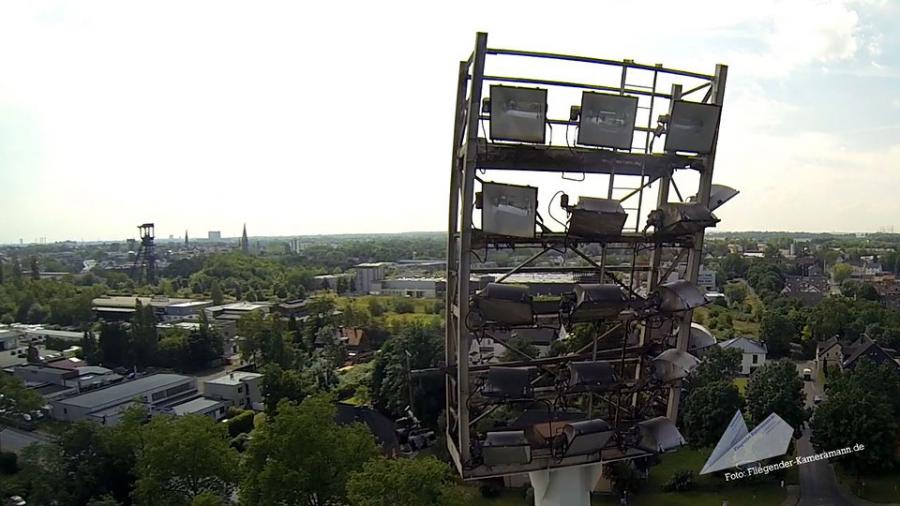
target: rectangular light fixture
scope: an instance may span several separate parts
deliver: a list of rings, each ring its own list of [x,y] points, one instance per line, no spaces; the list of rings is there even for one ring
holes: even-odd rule
[[[570,217],[568,229],[568,234],[582,236],[613,236],[620,235],[627,218],[627,214],[619,201],[611,199],[595,198],[582,196],[576,205],[569,208]]]
[[[733,198],[740,193],[739,191],[726,185],[716,184],[712,184],[710,190],[709,206],[708,207],[710,211],[714,211],[719,207]],[[689,199],[690,202],[700,202],[696,195]]]
[[[482,199],[481,203],[482,221],[482,228],[485,233],[499,235],[529,238],[533,238],[535,234],[538,189],[534,187],[487,182],[482,185]]]
[[[707,104],[680,100],[673,103],[666,135],[665,150],[671,152],[691,152],[699,154],[706,154],[711,152],[717,131],[721,112],[721,106],[713,104]]]
[[[665,203],[655,212],[657,217],[656,232],[665,235],[678,236],[692,234],[703,230],[708,227],[714,227],[720,220],[707,208],[701,204],[685,202],[685,203]]]
[[[575,305],[571,315],[572,322],[585,322],[617,317],[621,311],[627,307],[628,301],[621,288],[614,284],[578,284],[574,286],[575,300]]]
[[[531,382],[536,372],[535,368],[529,367],[507,367],[497,366],[489,368],[482,393],[484,397],[503,400],[522,399],[527,399],[533,397],[533,389]]]
[[[625,149],[632,148],[634,130],[638,101],[637,97],[589,92],[583,92],[580,113],[577,143],[584,145]]]
[[[563,429],[563,434],[565,435],[567,446],[565,456],[586,455],[598,452],[604,448],[615,433],[608,423],[600,418],[567,424]]]
[[[492,85],[490,89],[490,136],[492,140],[501,140],[544,144],[546,139],[547,95],[547,89],[515,87],[499,85]]]
[[[487,323],[496,323],[506,325],[529,325],[533,323],[534,317],[531,298],[528,294],[528,286],[499,283],[488,283],[484,289],[478,291],[473,297],[475,308],[483,321]]]
[[[684,445],[686,442],[674,423],[669,419],[665,417],[659,417],[643,421],[637,424],[640,435],[639,447],[648,451],[661,453],[672,450]]]
[[[614,369],[608,362],[596,361],[584,361],[580,362],[569,362],[568,367],[570,376],[569,383],[569,391],[590,391],[601,390],[615,385],[619,382]]]
[[[524,431],[498,431],[496,432],[488,432],[482,444],[482,455],[484,464],[488,466],[501,465],[523,465],[531,462],[531,448]]]
[[[664,351],[652,360],[653,372],[654,376],[662,382],[666,383],[683,379],[694,369],[699,365],[700,360],[694,356],[686,352],[672,348]]]
[[[677,313],[687,311],[704,305],[709,302],[702,291],[695,285],[689,281],[685,280],[678,280],[661,284],[657,289],[659,304],[659,310],[664,313]]]

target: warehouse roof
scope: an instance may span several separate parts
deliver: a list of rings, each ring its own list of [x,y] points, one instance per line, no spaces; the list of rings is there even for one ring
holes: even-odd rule
[[[156,374],[90,392],[59,401],[61,403],[76,406],[90,408],[95,407],[99,408],[105,404],[119,400],[124,400],[136,397],[150,390],[177,384],[189,379],[191,377],[173,374]]]

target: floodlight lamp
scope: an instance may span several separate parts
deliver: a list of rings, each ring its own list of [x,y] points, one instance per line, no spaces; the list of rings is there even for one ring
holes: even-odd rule
[[[652,211],[648,217],[648,225],[654,225],[657,234],[669,236],[680,236],[687,235],[702,231],[708,227],[714,227],[720,220],[706,207],[698,203],[665,203],[659,209]]]
[[[507,400],[528,399],[533,397],[533,388],[531,383],[536,371],[534,367],[506,367],[498,366],[489,368],[484,386],[482,390],[482,395],[487,398],[499,400]]]
[[[647,451],[657,453],[661,453],[673,450],[687,443],[672,420],[662,416],[640,422],[637,425],[640,436],[638,447]]]
[[[487,234],[492,234],[516,237],[534,238],[535,234],[538,189],[534,187],[487,182],[482,185],[481,199],[482,221],[482,229]]]
[[[706,304],[709,302],[697,286],[686,280],[678,280],[661,284],[657,288],[659,311],[670,314],[687,311]]]
[[[577,144],[622,149],[630,149],[633,141],[636,113],[638,104],[637,97],[589,92],[583,92],[577,140]]]
[[[531,298],[528,293],[528,287],[523,285],[517,285],[497,283],[488,283],[484,289],[478,291],[472,298],[473,306],[484,322],[511,326],[518,325],[529,325],[533,323],[534,317]]]
[[[717,340],[707,328],[700,324],[695,322],[691,322],[691,328],[689,337],[688,350],[691,354],[700,354],[717,343]],[[677,338],[680,328],[680,326],[675,328],[674,337]]]
[[[571,322],[587,322],[617,317],[621,311],[627,307],[628,301],[623,291],[617,284],[576,284],[574,288],[575,299],[573,308],[570,313]]]
[[[544,144],[546,139],[547,89],[529,88],[491,85],[490,116],[490,136],[492,140],[500,140]]]
[[[683,379],[689,375],[699,364],[701,361],[689,353],[672,348],[664,351],[652,360],[653,375],[659,380],[665,383],[669,383]]]
[[[488,432],[482,444],[482,456],[484,464],[488,466],[501,465],[523,465],[531,462],[531,448],[524,431],[498,431],[496,432]]]
[[[615,236],[620,235],[628,216],[618,200],[580,196],[577,205],[568,208],[570,215],[568,230],[569,235],[588,236]]]
[[[718,129],[719,120],[722,107],[718,105],[684,101],[679,100],[673,103],[665,144],[665,150],[671,152],[691,152],[701,154],[706,154],[712,151]]]
[[[583,455],[587,455],[601,451],[609,443],[610,439],[614,436],[615,432],[606,421],[599,419],[593,419],[584,421],[570,423],[564,426],[563,431],[566,442],[565,456]]]
[[[581,362],[570,362],[568,366],[570,378],[569,379],[569,387],[570,391],[589,391],[602,390],[614,386],[618,383],[618,379],[614,369],[608,362],[598,361],[583,361]]]
[[[714,211],[740,193],[739,191],[726,185],[712,184],[710,190],[709,204],[708,208],[710,211]],[[688,200],[693,203],[699,202],[699,198],[695,195]]]

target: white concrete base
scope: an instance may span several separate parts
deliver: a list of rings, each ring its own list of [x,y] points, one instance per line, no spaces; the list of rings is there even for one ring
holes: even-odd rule
[[[551,470],[534,471],[529,473],[529,477],[534,490],[535,506],[590,506],[590,494],[601,475],[602,466],[598,464]]]

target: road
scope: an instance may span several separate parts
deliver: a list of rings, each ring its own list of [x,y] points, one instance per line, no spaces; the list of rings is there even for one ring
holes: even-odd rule
[[[34,443],[42,443],[49,442],[49,437],[44,434],[36,432],[30,432],[12,428],[5,428],[0,434],[0,447],[4,451],[10,451],[21,454],[21,450]]]
[[[823,460],[799,465],[800,499],[798,506],[855,506],[855,502],[845,496],[838,484],[833,467],[827,461]],[[813,373],[813,381],[804,381],[804,390],[806,394],[806,406],[812,406],[814,395],[820,395],[824,400],[825,396],[823,385],[819,384],[817,375]],[[803,431],[803,435],[797,442],[797,455],[802,456],[813,455],[817,453],[810,443],[811,430],[807,428]],[[810,362],[805,365],[798,364],[798,368],[809,368],[815,372],[815,362]]]

